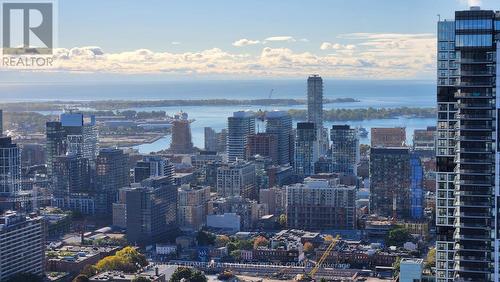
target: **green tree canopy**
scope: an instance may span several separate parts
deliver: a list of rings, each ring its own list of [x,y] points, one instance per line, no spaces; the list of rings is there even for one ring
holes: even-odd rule
[[[403,227],[399,226],[389,231],[386,241],[387,246],[396,246],[400,247],[401,246],[406,242],[410,241],[411,239],[411,235],[408,230]]]

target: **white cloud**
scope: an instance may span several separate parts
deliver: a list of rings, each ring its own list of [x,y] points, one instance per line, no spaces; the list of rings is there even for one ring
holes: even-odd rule
[[[464,5],[467,5],[468,7],[475,6],[481,6],[481,2],[483,1],[479,0],[459,0],[460,3]]]
[[[352,50],[356,48],[356,46],[352,44],[343,45],[338,43],[323,42],[320,46],[320,49],[323,50],[332,50],[330,49],[339,50]]]
[[[273,36],[265,39],[264,42],[294,42],[297,40],[294,37],[290,36]]]
[[[171,44],[174,45],[179,45],[182,43],[178,41],[172,41]]]
[[[240,39],[232,43],[233,46],[240,47],[252,45],[258,44],[262,43],[258,40],[251,40],[247,39],[243,38],[245,39]]]
[[[278,48],[264,47],[259,54],[251,54],[244,52],[229,52],[218,48],[214,48],[196,52],[155,52],[145,49],[108,53],[98,47],[93,46],[68,49],[64,48],[56,49],[54,57],[54,69],[21,69],[31,71],[70,72],[129,74],[196,75],[205,75],[225,77],[302,77],[309,73],[321,73],[324,77],[350,78],[396,79],[401,78],[433,78],[435,74],[435,64],[436,42],[434,35],[429,34],[357,33],[338,36],[346,39],[346,44],[323,42],[323,49],[336,51],[330,54],[307,52],[298,52],[288,48]],[[5,71],[10,69],[0,67],[0,71]]]

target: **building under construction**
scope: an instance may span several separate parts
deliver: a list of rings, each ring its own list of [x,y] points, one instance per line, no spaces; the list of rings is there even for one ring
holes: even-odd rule
[[[172,153],[181,154],[188,154],[193,152],[194,147],[192,142],[192,138],[190,125],[193,120],[188,120],[188,113],[180,112],[174,116],[174,118],[172,121],[172,141],[169,149]]]

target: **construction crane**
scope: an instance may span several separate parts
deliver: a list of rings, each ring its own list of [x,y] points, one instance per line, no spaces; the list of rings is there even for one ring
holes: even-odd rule
[[[314,268],[310,271],[309,276],[313,279],[317,272],[318,271],[325,260],[327,259],[331,252],[333,250],[337,243],[340,239],[340,235],[337,235],[332,241],[325,251],[321,257],[317,262]]]
[[[264,110],[259,110],[259,114],[258,118],[262,121],[266,120],[265,119],[265,117],[267,110],[268,103],[267,102],[264,106]],[[271,89],[268,95],[268,100],[270,100],[272,97],[273,92],[274,94],[274,89]],[[269,102],[271,101],[267,101]]]

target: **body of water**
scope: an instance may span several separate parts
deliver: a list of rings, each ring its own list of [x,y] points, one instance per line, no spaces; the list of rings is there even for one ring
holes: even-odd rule
[[[303,80],[260,80],[204,81],[157,82],[141,83],[121,83],[39,84],[14,84],[4,83],[0,84],[0,102],[39,101],[49,101],[53,100],[68,101],[111,100],[149,100],[172,99],[213,99],[217,98],[234,99],[259,99],[268,98],[270,91],[274,89],[272,98],[306,98],[306,79]],[[409,106],[416,107],[435,107],[435,83],[431,81],[426,82],[412,81],[378,81],[324,80],[324,98],[355,98],[362,101],[356,105],[360,107],[370,106],[387,107]]]
[[[170,82],[132,83],[30,84],[0,84],[0,102],[45,101],[133,100],[188,99],[264,99],[269,97],[269,92],[273,89],[272,98],[287,98],[306,99],[306,79],[303,80],[266,80],[244,81],[192,81]],[[324,80],[324,98],[355,98],[361,102],[331,104],[325,105],[324,109],[343,108],[422,107],[436,107],[435,84],[431,82],[405,81],[350,81]],[[287,107],[255,106],[206,106],[133,108],[138,111],[164,110],[171,115],[181,110],[188,113],[190,117],[195,120],[192,124],[193,143],[198,147],[202,148],[204,143],[204,127],[210,126],[218,131],[226,127],[227,118],[235,111],[241,110],[306,109],[306,105],[285,106]],[[397,119],[382,119],[363,121],[337,122],[326,122],[325,126],[329,127],[333,124],[346,124],[363,127],[369,130],[373,127],[390,127],[399,126],[406,127],[409,142],[411,142],[413,130],[435,125],[436,119],[418,119],[401,117]],[[170,135],[153,143],[141,145],[136,147],[143,154],[168,148],[170,143]],[[258,130],[263,131],[265,126],[259,123]],[[362,143],[369,143],[369,138],[361,139]],[[54,111],[46,114],[56,114]]]
[[[163,110],[170,114],[172,114],[179,110],[183,110],[189,114],[189,118],[194,120],[191,126],[193,141],[194,145],[200,148],[204,148],[204,127],[211,127],[218,131],[227,127],[227,117],[231,116],[234,111],[243,110],[251,110],[256,111],[266,107],[258,106],[235,107],[233,106],[191,106],[180,109],[176,107],[135,108],[133,110],[142,111]],[[361,121],[351,121],[325,122],[324,126],[330,128],[334,124],[348,124],[355,127],[365,127],[369,132],[372,127],[406,127],[407,139],[411,144],[414,129],[424,129],[428,126],[436,126],[436,119],[432,118],[417,118],[401,117],[396,119],[377,119]],[[142,153],[147,153],[162,150],[168,148],[170,144],[170,136],[165,137],[151,144],[146,144],[135,147]],[[286,110],[292,108],[305,109],[305,105],[290,107],[267,107],[267,110]],[[256,130],[263,132],[265,129],[265,124],[257,121],[256,126]],[[334,107],[350,106],[342,104],[325,105],[325,108]],[[369,137],[359,140],[364,144],[369,144],[370,141]]]

